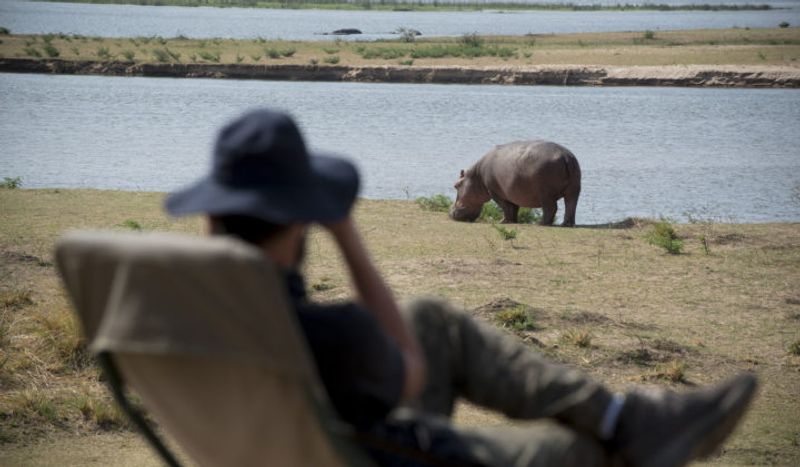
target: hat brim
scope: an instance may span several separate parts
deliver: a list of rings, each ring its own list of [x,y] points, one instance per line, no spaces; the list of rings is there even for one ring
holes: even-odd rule
[[[223,184],[209,175],[195,183],[168,196],[165,205],[167,212],[174,216],[204,213],[211,215],[245,215],[258,218],[269,222],[284,224],[302,222],[334,222],[346,217],[352,207],[359,189],[359,177],[356,168],[347,160],[328,155],[315,155],[310,157],[311,173],[302,183],[278,184],[253,187],[239,187]]]

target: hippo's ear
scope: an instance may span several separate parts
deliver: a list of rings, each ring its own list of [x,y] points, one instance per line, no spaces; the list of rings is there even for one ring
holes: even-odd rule
[[[465,175],[465,171],[462,169],[460,172],[460,176],[462,179]]]

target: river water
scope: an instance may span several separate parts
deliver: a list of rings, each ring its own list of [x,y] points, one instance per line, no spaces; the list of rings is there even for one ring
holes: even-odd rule
[[[610,88],[283,82],[0,74],[0,177],[21,177],[25,187],[84,187],[113,189],[168,191],[190,182],[207,170],[215,132],[224,123],[250,107],[263,106],[288,110],[297,118],[312,148],[344,155],[356,162],[363,176],[363,197],[404,199],[440,193],[454,196],[453,184],[460,169],[466,168],[494,145],[520,139],[543,138],[561,143],[575,152],[583,169],[583,190],[578,209],[578,223],[605,222],[631,216],[667,216],[686,221],[687,213],[700,218],[746,222],[800,221],[800,199],[793,198],[800,185],[800,91],[773,89]]]
[[[500,12],[496,11],[447,12],[343,11],[317,10],[279,10],[234,8],[182,7],[55,3],[2,0],[0,4],[0,26],[8,28],[14,33],[62,33],[109,37],[164,36],[247,38],[279,38],[287,40],[332,40],[335,36],[319,34],[343,28],[358,28],[365,34],[347,37],[358,40],[366,40],[396,37],[390,33],[401,27],[417,29],[427,36],[457,36],[467,33],[486,35],[510,35],[582,32],[632,31],[749,27],[753,28],[774,27],[785,21],[796,27],[800,22],[800,0],[790,0],[752,3],[772,3],[777,9],[762,11],[719,12],[697,11],[597,11],[593,12],[541,11]],[[685,0],[660,0],[655,3],[680,4]],[[709,3],[743,3],[737,1]],[[627,3],[612,1],[607,3]]]

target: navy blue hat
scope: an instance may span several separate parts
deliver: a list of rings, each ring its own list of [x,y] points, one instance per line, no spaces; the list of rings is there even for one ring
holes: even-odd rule
[[[300,222],[332,222],[343,218],[350,212],[359,188],[359,178],[356,169],[350,162],[337,157],[309,154],[297,127],[288,115],[267,110],[257,110],[245,114],[222,129],[216,142],[211,173],[192,185],[168,196],[165,204],[168,212],[175,216],[196,213],[215,215],[245,215],[280,224]]]

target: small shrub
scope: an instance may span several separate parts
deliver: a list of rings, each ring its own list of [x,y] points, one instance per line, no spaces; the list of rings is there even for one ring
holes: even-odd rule
[[[762,60],[766,60],[766,55],[762,52],[759,51],[758,54],[759,59]]]
[[[281,53],[276,49],[269,48],[265,49],[265,55],[273,59],[277,59],[281,57]]]
[[[655,376],[657,378],[667,380],[671,382],[676,383],[685,381],[685,373],[686,367],[685,363],[677,360],[673,360],[665,364],[657,366]]]
[[[338,55],[331,55],[333,56],[326,57],[324,58],[324,62],[329,64],[333,64],[334,65],[339,63],[340,59]]]
[[[0,182],[0,189],[19,189],[22,185],[22,181],[21,177],[4,177],[2,182]]]
[[[468,34],[465,34],[460,37],[459,42],[463,45],[469,47],[478,48],[482,47],[484,43],[484,39],[476,32]]]
[[[245,57],[241,55],[237,52],[237,54],[235,58],[237,64],[242,62],[243,61]]]
[[[0,27],[0,35],[8,35],[10,34],[10,30],[8,28],[4,27]]]
[[[408,59],[410,60],[402,60],[398,62],[400,65],[409,66],[413,65],[414,61],[413,59]]]
[[[258,54],[252,54],[250,57],[254,63],[260,61],[260,60],[262,56]]]
[[[296,53],[296,49],[292,48],[288,48],[281,51],[280,53],[283,57],[287,57],[287,58],[292,56]]]
[[[193,53],[194,54],[189,55],[189,61],[193,63],[197,61],[197,54]]]
[[[262,37],[258,37],[256,40],[256,42],[261,43],[266,43],[266,39]]]
[[[501,327],[513,330],[519,332],[534,330],[536,327],[531,313],[526,309],[524,305],[518,305],[514,307],[502,310],[495,314],[494,319]]]
[[[675,255],[680,254],[683,248],[683,241],[679,239],[672,225],[669,220],[662,218],[659,222],[655,224],[652,232],[648,235],[647,240],[650,244],[664,248],[669,253]]]
[[[45,34],[42,36],[42,40],[47,44],[50,44],[54,38],[55,36],[52,34]]]
[[[158,43],[161,45],[165,45],[167,44],[167,40],[164,38],[160,36],[155,36],[153,39]]]
[[[397,30],[397,32],[400,36],[400,41],[407,43],[414,43],[418,34],[415,30],[407,28],[402,27]]]
[[[562,340],[581,348],[587,348],[591,346],[592,340],[594,336],[588,331],[584,330],[568,330],[562,334]]]
[[[53,58],[57,57],[61,54],[60,53],[59,49],[52,45],[48,43],[43,47],[43,51],[48,55],[46,56]]]
[[[509,229],[500,224],[492,223],[492,226],[498,233],[503,240],[510,241],[516,239],[518,233],[516,229]]]
[[[338,48],[323,48],[323,51],[327,54],[332,55],[337,53],[341,50]]]
[[[309,64],[313,66],[314,66],[318,65],[319,61],[317,58],[313,58],[309,59]]]
[[[204,50],[198,52],[199,57],[204,60],[218,63],[220,60],[220,56],[219,52],[212,52]]]
[[[41,57],[41,55],[39,51],[33,47],[27,47],[23,49],[23,51],[26,55],[34,57]]]
[[[105,59],[110,59],[111,57],[109,49],[106,47],[99,46],[95,54],[100,58]]]
[[[81,328],[76,316],[69,311],[62,309],[41,316],[38,320],[41,327],[39,335],[47,343],[46,348],[50,350],[64,368],[72,370],[80,370],[89,366],[93,361],[87,349]]]
[[[99,428],[106,430],[121,428],[128,428],[130,424],[126,416],[118,406],[114,403],[105,399],[96,398],[88,395],[80,395],[73,403],[76,409],[80,412],[84,419],[93,423]]]
[[[650,30],[646,30],[643,35],[644,39],[651,40],[655,38],[655,34],[654,31]]]
[[[128,61],[133,61],[133,60],[135,56],[135,52],[131,50],[124,50],[122,53],[123,57]]]
[[[139,222],[136,221],[131,219],[126,219],[117,226],[125,228],[132,230],[138,231],[142,230],[142,227]]]
[[[430,197],[418,197],[415,201],[420,208],[427,211],[438,212],[448,212],[453,202],[450,198],[442,194],[438,194]]]
[[[532,54],[531,52],[524,52],[523,55],[526,58],[531,58]]]
[[[165,62],[169,62],[170,60],[170,56],[166,50],[162,49],[153,49],[152,54],[156,61],[164,63]]]
[[[784,21],[784,22],[779,23],[779,28],[788,28],[790,25],[790,23]]]
[[[790,354],[795,355],[800,355],[800,340],[794,342],[789,346],[788,350]]]
[[[710,255],[710,248],[708,239],[706,235],[702,234],[699,238],[702,247],[705,254],[706,255]]]
[[[177,61],[175,62],[180,62],[180,60],[181,54],[177,52],[174,52],[169,49],[165,47],[165,50],[172,60]]]
[[[80,51],[78,47],[72,47],[71,50],[76,56],[80,56]]]

